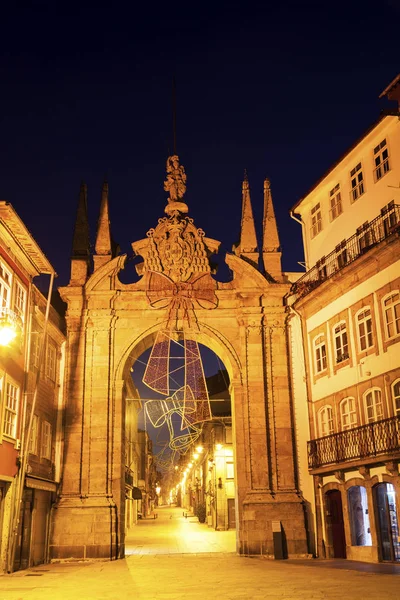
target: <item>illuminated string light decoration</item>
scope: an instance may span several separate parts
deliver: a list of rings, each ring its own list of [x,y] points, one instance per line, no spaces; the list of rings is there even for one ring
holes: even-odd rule
[[[217,307],[216,283],[212,276],[203,231],[195,227],[192,219],[186,216],[188,209],[182,199],[186,189],[186,175],[183,167],[179,165],[179,158],[175,155],[167,159],[167,178],[163,187],[170,195],[165,211],[167,216],[159,220],[158,226],[147,233],[148,243],[139,249],[145,260],[143,270],[148,301],[151,307],[167,311],[163,327],[158,331],[142,380],[150,388],[167,398],[148,401],[145,407],[146,415],[156,429],[167,424],[170,437],[169,448],[182,454],[200,437],[203,422],[212,419],[211,410],[199,346],[196,338],[200,330],[196,313],[197,309],[213,309]],[[183,367],[176,367],[171,351],[171,344],[179,345],[183,352]],[[177,385],[175,374],[183,368],[183,384]],[[173,415],[180,418],[180,432],[175,432]]]

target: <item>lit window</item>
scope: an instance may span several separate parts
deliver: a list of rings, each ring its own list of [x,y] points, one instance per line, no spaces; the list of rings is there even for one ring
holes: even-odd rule
[[[387,297],[384,301],[384,311],[386,331],[386,335],[388,339],[392,338],[400,334],[400,296],[398,290]]]
[[[5,407],[4,411],[3,432],[6,435],[13,438],[16,438],[16,432],[18,412],[19,388],[11,383],[7,381],[5,388]]]
[[[369,307],[367,307],[358,312],[356,319],[357,321],[358,336],[359,350],[364,351],[373,346],[372,320],[371,311]]]
[[[338,217],[342,212],[342,205],[340,188],[340,184],[338,184],[329,192],[330,208],[330,220],[332,221]]]
[[[341,362],[349,358],[348,345],[347,332],[346,323],[342,322],[335,326],[333,331],[335,350],[336,363]]]
[[[356,410],[355,403],[355,399],[352,397],[348,397],[343,400],[340,404],[340,409],[341,429],[346,430],[350,429],[356,426],[357,422]]]
[[[33,415],[32,426],[31,430],[29,448],[29,452],[36,455],[38,450],[38,433],[39,419],[37,415]]]
[[[41,457],[51,460],[51,443],[52,439],[51,424],[45,420],[42,425],[42,429],[41,452]]]
[[[361,163],[358,163],[355,168],[351,170],[350,174],[351,186],[351,191],[350,191],[352,202],[356,201],[365,191],[364,183],[363,174]]]
[[[23,322],[24,320],[25,313],[26,297],[26,292],[24,288],[16,281],[15,286],[14,312],[20,317]]]
[[[326,406],[320,410],[318,414],[319,420],[319,428],[321,436],[326,436],[332,434],[334,431],[333,416],[333,412],[331,406]]]
[[[11,277],[11,273],[5,268],[4,264],[0,262],[0,308],[8,308],[10,304]]]
[[[352,486],[347,490],[348,502],[348,511],[350,519],[351,539],[351,546],[372,546],[372,537],[370,531],[370,525],[367,495],[366,489],[362,486]]]
[[[374,388],[367,391],[364,396],[366,411],[367,422],[369,423],[377,421],[383,419],[383,410],[381,390],[377,388]]]
[[[400,379],[399,379],[392,384],[392,396],[396,415],[400,415]]]
[[[380,180],[390,169],[389,159],[387,143],[385,138],[379,145],[374,148],[375,177],[375,181]]]
[[[323,335],[319,335],[314,341],[314,351],[316,371],[317,373],[321,373],[323,371],[327,369],[326,347],[325,341]]]
[[[322,215],[320,206],[320,202],[311,209],[311,236],[314,237],[322,230]]]
[[[52,343],[48,342],[47,346],[46,357],[46,376],[55,382],[56,374],[56,348]]]
[[[342,242],[335,247],[335,250],[337,258],[338,268],[341,269],[347,264],[348,260],[348,256],[346,244],[346,240],[343,240]]]
[[[234,479],[234,464],[231,462],[227,462],[226,465],[226,479]]]

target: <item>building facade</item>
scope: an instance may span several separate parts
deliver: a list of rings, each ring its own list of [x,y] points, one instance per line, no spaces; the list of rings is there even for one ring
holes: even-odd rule
[[[51,293],[54,270],[11,205],[0,201],[0,379],[1,392],[0,399],[0,570],[8,571],[47,561],[48,528],[51,507],[60,477],[61,459],[61,419],[63,360],[63,346],[65,342],[60,318],[33,283],[34,278],[42,274],[50,275],[49,297]],[[12,329],[16,334],[13,340],[4,339],[4,334]]]
[[[288,300],[290,313],[292,373],[298,436],[299,463],[310,506],[310,515],[315,514],[315,551],[318,556],[337,557],[369,561],[400,561],[399,531],[400,385],[400,125],[398,108],[383,112],[379,119],[296,205],[291,211],[302,227],[307,272],[292,287]],[[399,99],[399,77],[384,92],[392,99]],[[313,479],[313,490],[307,480],[307,468]]]

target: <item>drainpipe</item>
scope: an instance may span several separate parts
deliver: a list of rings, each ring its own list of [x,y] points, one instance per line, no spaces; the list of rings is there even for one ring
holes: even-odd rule
[[[7,558],[7,573],[13,572],[20,516],[20,511],[25,480],[29,450],[30,437],[37,397],[40,379],[40,375],[44,354],[47,326],[49,315],[55,273],[53,270],[50,275],[50,279],[48,295],[46,306],[45,316],[37,370],[34,390],[33,394],[31,411],[26,432],[21,447],[21,456],[22,460],[19,473],[18,474],[16,499],[12,523],[10,530]],[[30,348],[31,341],[29,338],[27,342]],[[24,367],[29,370],[29,364]]]
[[[300,218],[296,217],[292,209],[289,212],[290,217],[297,222],[302,226],[302,235],[305,252],[305,268],[307,272],[309,270],[308,265],[308,250],[307,239],[304,233],[305,225],[304,221]]]

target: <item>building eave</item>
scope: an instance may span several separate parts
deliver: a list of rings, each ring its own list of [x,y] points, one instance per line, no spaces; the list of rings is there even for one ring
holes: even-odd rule
[[[26,264],[28,272],[32,277],[42,274],[55,274],[55,270],[31,234],[10,203],[4,201],[0,201],[0,225],[2,229],[2,234],[6,241],[11,242],[17,248],[22,259]]]

